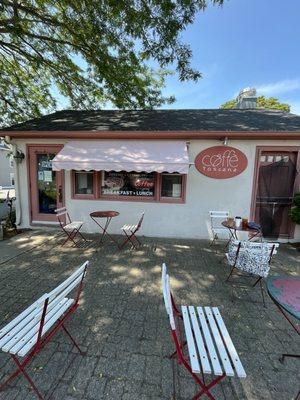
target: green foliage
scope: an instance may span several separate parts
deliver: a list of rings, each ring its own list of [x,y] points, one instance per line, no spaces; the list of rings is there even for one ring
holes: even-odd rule
[[[265,96],[259,96],[257,99],[257,108],[262,109],[275,109],[280,110],[284,112],[290,112],[290,105],[289,105],[285,103],[280,103],[278,99],[273,97],[266,98]],[[220,108],[227,109],[235,109],[237,105],[237,99],[233,99],[226,102],[220,106]]]
[[[293,200],[293,206],[290,213],[290,216],[293,222],[300,225],[300,192],[298,193],[296,193]]]
[[[24,120],[55,109],[59,94],[70,100],[70,107],[78,109],[100,109],[106,102],[120,108],[151,108],[167,102],[173,102],[174,98],[164,98],[161,93],[168,67],[175,68],[181,81],[197,79],[202,75],[191,67],[190,62],[192,54],[189,46],[181,41],[181,34],[194,20],[197,13],[206,8],[208,1],[221,6],[224,0],[108,0],[104,1],[92,0],[30,0],[26,1],[2,0],[0,6],[0,124],[7,124]],[[148,66],[155,65],[155,70]]]
[[[232,109],[236,108],[237,102],[236,100],[230,100],[226,102],[220,106],[220,108],[225,109]]]

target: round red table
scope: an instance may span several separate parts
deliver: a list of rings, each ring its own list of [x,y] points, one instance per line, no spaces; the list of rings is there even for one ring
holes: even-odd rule
[[[232,238],[238,240],[237,233],[237,231],[243,232],[247,232],[252,235],[251,236],[249,239],[250,240],[257,236],[261,234],[259,230],[254,229],[247,226],[243,226],[237,227],[234,220],[232,221],[224,220],[222,223],[223,226],[229,229],[230,234]]]
[[[118,245],[117,241],[110,235],[107,231],[108,228],[112,218],[116,217],[120,214],[118,213],[120,212],[108,210],[110,211],[95,211],[91,213],[90,212],[90,216],[95,223],[101,228],[102,232],[102,233],[100,241],[101,244],[105,235],[108,235],[110,239]],[[97,220],[97,219],[106,218],[106,221],[104,226],[101,225]]]
[[[300,330],[299,325],[295,324],[287,314],[287,313],[292,316],[298,321],[300,321],[300,276],[291,277],[293,276],[275,276],[267,279],[267,289],[270,297],[279,310],[294,329],[299,336],[300,334]],[[285,357],[300,358],[300,354],[290,353],[283,353],[280,358],[280,362],[284,362]],[[298,399],[300,394],[300,390],[295,399]]]

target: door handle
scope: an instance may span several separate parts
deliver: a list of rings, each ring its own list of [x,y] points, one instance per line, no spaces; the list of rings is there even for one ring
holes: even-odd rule
[[[63,198],[62,187],[61,184],[58,189],[58,202],[61,203],[63,202]]]

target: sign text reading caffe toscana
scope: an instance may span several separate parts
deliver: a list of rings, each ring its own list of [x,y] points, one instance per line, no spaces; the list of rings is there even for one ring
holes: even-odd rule
[[[246,168],[248,163],[247,158],[240,150],[232,147],[226,146],[215,146],[204,150],[198,154],[195,160],[195,166],[198,171],[203,174],[211,178],[220,179],[224,179],[231,178],[238,175],[243,172]]]

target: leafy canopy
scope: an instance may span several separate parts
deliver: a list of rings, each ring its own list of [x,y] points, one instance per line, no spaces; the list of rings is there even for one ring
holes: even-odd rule
[[[285,103],[281,103],[277,98],[271,97],[267,98],[264,96],[260,96],[258,97],[257,98],[257,108],[262,109],[276,109],[280,110],[284,112],[290,112],[290,105]],[[233,99],[226,102],[220,106],[220,108],[227,109],[232,109],[236,108],[237,104],[237,99]]]
[[[202,75],[191,67],[190,62],[192,54],[189,46],[181,40],[181,34],[194,20],[197,13],[206,8],[208,1],[221,6],[223,0],[41,0],[1,0],[0,8],[0,123],[18,122],[55,109],[59,94],[69,99],[71,107],[78,109],[97,109],[107,102],[119,108],[149,108],[174,101],[174,98],[164,98],[161,93],[167,68],[174,67],[181,81],[196,80]]]

